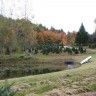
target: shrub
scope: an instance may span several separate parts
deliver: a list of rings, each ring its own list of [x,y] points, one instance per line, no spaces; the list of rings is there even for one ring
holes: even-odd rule
[[[89,48],[91,48],[91,44],[89,44]]]
[[[9,49],[10,48],[6,47],[5,55],[9,55],[10,53]]]
[[[35,49],[35,53],[33,54],[37,54],[38,53],[38,49]]]
[[[94,49],[95,48],[95,44],[92,44],[91,47],[92,48]]]
[[[56,53],[59,54],[60,52],[60,50],[58,46],[56,49]]]
[[[66,52],[66,48],[65,49],[64,47],[63,52]]]
[[[80,53],[83,53],[83,47],[81,46],[79,46],[79,49]]]
[[[68,53],[70,53],[71,55],[72,51],[69,47],[68,49]]]
[[[96,48],[96,44],[92,43],[94,44],[89,44],[89,48],[93,48],[92,49]]]
[[[86,49],[84,49],[83,52],[86,53]]]
[[[6,79],[4,86],[3,85],[0,89],[0,96],[14,96],[15,95],[17,91],[13,92],[15,91],[12,91],[11,86],[15,83],[9,84],[8,83]]]
[[[72,51],[75,52],[75,47],[72,47]]]
[[[75,48],[75,54],[78,54],[79,53],[77,48],[76,50]]]

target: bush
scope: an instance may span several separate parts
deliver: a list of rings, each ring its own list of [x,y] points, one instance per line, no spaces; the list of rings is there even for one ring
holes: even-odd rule
[[[89,48],[93,48],[92,49],[96,48],[96,44],[92,43],[94,44],[89,44]]]
[[[72,51],[75,52],[75,47],[72,47]]]
[[[79,49],[80,53],[83,53],[83,47],[81,46],[79,46]]]
[[[65,49],[64,47],[63,52],[66,52],[66,48]]]
[[[14,96],[15,95],[17,91],[13,92],[15,91],[12,91],[11,86],[15,83],[9,84],[8,83],[6,79],[4,86],[3,85],[0,89],[0,96]]]
[[[93,50],[95,48],[95,44],[92,44],[91,47]]]
[[[10,48],[6,47],[5,55],[9,55],[10,53],[9,49]]]
[[[59,54],[60,52],[60,50],[58,46],[56,49],[56,53]]]
[[[35,53],[33,54],[37,54],[38,53],[38,49],[35,49]]]
[[[72,49],[68,48],[68,53],[72,54],[70,53],[72,53]]]
[[[48,55],[49,52],[47,47],[45,47],[42,49],[42,53]]]
[[[86,53],[86,49],[84,49],[83,52]]]
[[[75,48],[75,54],[78,54],[79,53],[77,48],[76,50]]]

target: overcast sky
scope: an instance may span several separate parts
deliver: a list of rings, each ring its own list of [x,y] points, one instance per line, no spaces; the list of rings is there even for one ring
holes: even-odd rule
[[[86,31],[90,32],[88,33],[93,33],[95,29],[95,25],[94,20],[96,17],[96,0],[8,0],[3,0],[4,6],[1,6],[7,11],[3,11],[3,15],[4,14],[8,16],[11,16],[11,13],[13,13],[12,17],[15,18],[20,17],[18,18],[24,17],[25,5],[25,1],[26,1],[27,5],[26,10],[27,8],[27,16],[31,19],[32,15],[34,15],[35,19],[34,17],[33,22],[38,23],[40,23],[44,25],[49,28],[52,26],[56,28],[57,29],[61,29],[61,28],[66,32],[75,30],[78,31],[81,24],[82,23],[84,24]],[[15,7],[10,7],[13,6]],[[9,10],[11,11],[8,11]]]

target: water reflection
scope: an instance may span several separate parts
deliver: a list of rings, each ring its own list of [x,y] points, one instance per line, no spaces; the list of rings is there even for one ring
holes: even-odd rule
[[[69,69],[73,69],[74,67],[74,65],[67,65],[68,70]]]
[[[73,69],[74,68],[74,64],[75,64],[74,60],[70,59],[71,60],[65,60],[65,62],[64,62],[67,66],[68,69]]]

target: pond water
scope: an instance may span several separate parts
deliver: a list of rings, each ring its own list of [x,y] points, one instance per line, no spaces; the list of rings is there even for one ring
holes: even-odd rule
[[[48,73],[55,72],[63,70],[76,68],[80,66],[80,64],[71,60],[65,60],[62,64],[60,63],[61,64],[57,63],[58,64],[49,63],[45,62],[47,63],[42,62],[23,64],[19,64],[11,63],[9,62],[8,64],[4,64],[0,63],[0,80],[3,79],[13,78],[27,76],[32,75],[43,74]]]
[[[64,62],[67,66],[68,69],[72,69],[75,68],[75,64],[74,60],[65,60],[65,62]]]

